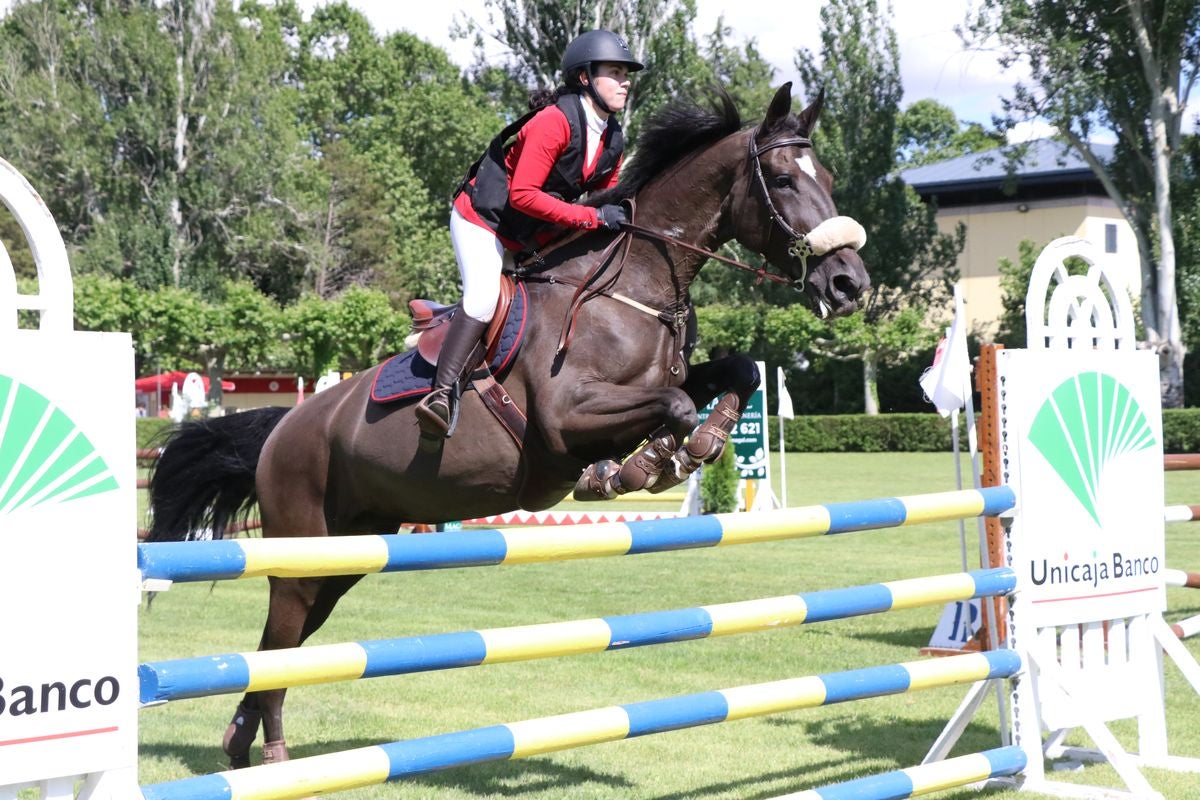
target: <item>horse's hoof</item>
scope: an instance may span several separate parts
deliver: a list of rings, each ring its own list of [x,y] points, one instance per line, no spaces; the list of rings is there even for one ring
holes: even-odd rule
[[[285,740],[280,740],[269,742],[265,742],[262,749],[263,759],[262,761],[263,765],[284,762],[289,760],[289,755],[287,749]]]

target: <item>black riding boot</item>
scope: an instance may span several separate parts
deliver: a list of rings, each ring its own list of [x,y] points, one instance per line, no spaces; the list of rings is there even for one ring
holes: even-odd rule
[[[489,323],[473,319],[460,309],[454,316],[438,357],[436,374],[433,391],[420,402],[415,410],[419,425],[423,434],[430,437],[449,437],[453,431],[459,383],[474,365],[471,357]]]

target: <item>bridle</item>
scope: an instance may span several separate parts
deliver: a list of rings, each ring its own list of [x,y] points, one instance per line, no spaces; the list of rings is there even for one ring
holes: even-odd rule
[[[748,160],[752,167],[754,180],[751,185],[751,192],[756,185],[761,191],[761,198],[769,213],[774,224],[769,230],[764,251],[769,250],[770,241],[776,225],[786,234],[790,241],[787,250],[788,254],[801,262],[801,274],[794,282],[802,286],[808,271],[807,259],[814,251],[806,235],[795,231],[774,205],[767,186],[761,162],[761,155],[777,148],[794,146],[802,148],[812,148],[813,144],[810,138],[797,136],[772,141],[761,147],[755,145],[762,126],[758,126],[750,133]]]

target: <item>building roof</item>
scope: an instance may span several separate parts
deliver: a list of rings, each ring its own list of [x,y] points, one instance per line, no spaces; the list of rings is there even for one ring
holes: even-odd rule
[[[942,205],[1026,196],[1103,193],[1098,180],[1084,160],[1061,142],[1050,139],[1040,139],[1029,143],[1028,150],[1010,175],[1006,148],[996,148],[902,171],[899,176],[924,198],[936,195]],[[1112,160],[1112,145],[1093,144],[1092,149],[1102,161]]]

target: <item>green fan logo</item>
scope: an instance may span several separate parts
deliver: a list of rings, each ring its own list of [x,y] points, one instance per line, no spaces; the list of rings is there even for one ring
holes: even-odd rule
[[[1085,372],[1060,384],[1038,410],[1029,434],[1030,441],[1046,459],[1091,517],[1099,525],[1098,490],[1103,472],[1109,462],[1121,456],[1153,447],[1156,441],[1145,415],[1127,387],[1111,376],[1097,372]]]
[[[107,464],[92,444],[71,419],[43,395],[8,376],[0,375],[0,516],[19,509],[49,503],[63,503],[117,489],[118,484]]]

